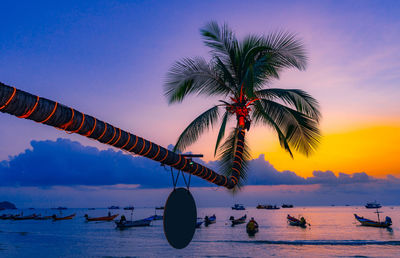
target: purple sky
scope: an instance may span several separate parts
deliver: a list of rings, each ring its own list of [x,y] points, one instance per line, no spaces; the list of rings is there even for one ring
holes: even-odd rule
[[[0,24],[0,80],[4,83],[14,85],[26,91],[59,101],[112,123],[165,146],[175,142],[180,131],[197,115],[216,101],[193,97],[181,104],[168,106],[161,92],[166,73],[175,60],[188,56],[207,56],[207,50],[202,43],[198,29],[211,20],[228,23],[240,37],[248,33],[265,33],[281,29],[296,32],[303,40],[309,52],[310,63],[306,72],[288,71],[273,86],[305,89],[321,102],[323,117],[322,132],[354,126],[364,123],[382,121],[397,121],[400,114],[399,88],[400,50],[400,21],[398,17],[400,5],[397,1],[228,1],[202,1],[192,2],[180,1],[134,3],[130,1],[99,1],[94,5],[73,1],[64,4],[52,1],[42,2],[4,1],[0,13],[3,20]],[[0,118],[0,140],[7,148],[0,148],[0,160],[25,150],[33,139],[53,139],[66,136],[62,132],[3,115]],[[210,134],[200,143],[192,148],[209,153],[202,145],[214,140],[214,134]],[[78,136],[70,136],[74,140],[91,145],[95,143]]]

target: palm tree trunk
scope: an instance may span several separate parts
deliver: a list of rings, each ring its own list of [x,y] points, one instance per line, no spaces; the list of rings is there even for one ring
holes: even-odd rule
[[[182,171],[195,175],[219,186],[223,186],[231,189],[237,184],[237,180],[239,175],[236,171],[239,165],[234,163],[232,176],[228,178],[215,172],[212,170],[195,162],[191,162],[186,158],[181,155],[171,151],[147,140],[125,131],[91,116],[74,109],[50,100],[36,96],[18,89],[6,85],[0,82],[0,112],[7,113],[22,118],[27,119],[54,127],[61,130],[65,130],[68,133],[76,133],[89,138],[96,140],[101,143],[110,145],[125,151],[143,156]],[[238,162],[241,158],[239,145],[243,148],[244,131],[238,135],[238,147],[236,151]],[[243,140],[241,145],[239,139]]]
[[[245,134],[245,129],[240,127],[236,130],[238,131],[236,146],[234,157],[233,159],[232,172],[231,177],[230,175],[231,180],[233,180],[235,185],[237,184],[240,177],[240,169],[242,165],[243,157],[244,146]]]

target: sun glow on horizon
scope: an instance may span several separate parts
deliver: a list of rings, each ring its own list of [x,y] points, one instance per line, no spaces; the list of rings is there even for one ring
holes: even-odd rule
[[[294,160],[279,146],[276,140],[271,147],[265,147],[265,142],[259,141],[259,144],[253,140],[252,149],[253,157],[255,158],[264,153],[267,160],[279,171],[288,170],[294,171],[299,175],[305,177],[312,176],[312,172],[316,170],[326,171],[331,170],[336,174],[340,172],[349,173],[364,172],[372,176],[383,177],[388,174],[396,175],[400,175],[400,162],[398,162],[398,156],[400,147],[400,125],[383,125],[379,126],[370,126],[337,132],[333,132],[323,135],[320,146],[316,152],[311,157],[306,157],[298,153],[294,153]]]

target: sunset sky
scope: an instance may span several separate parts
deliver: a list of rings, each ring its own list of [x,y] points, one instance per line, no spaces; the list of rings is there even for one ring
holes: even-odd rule
[[[4,1],[0,10],[0,81],[37,95],[58,101],[164,146],[174,144],[180,133],[191,120],[218,100],[192,96],[180,104],[168,105],[163,93],[163,85],[167,71],[176,60],[185,57],[203,56],[209,58],[208,50],[202,43],[198,29],[211,20],[230,25],[240,38],[249,33],[264,34],[278,30],[285,30],[296,33],[303,41],[310,57],[306,71],[287,71],[266,87],[297,88],[305,90],[319,101],[323,117],[321,124],[323,137],[317,153],[308,158],[296,153],[293,159],[279,147],[277,136],[270,128],[255,127],[247,134],[253,158],[257,159],[261,155],[279,171],[289,170],[304,178],[313,176],[313,171],[332,171],[336,176],[341,172],[349,174],[363,172],[376,178],[384,178],[388,175],[400,177],[400,79],[400,2],[396,1],[359,1],[144,1],[99,1],[94,4],[75,1],[60,3],[56,1]],[[55,140],[64,137],[105,151],[106,147],[77,135],[69,135],[49,127],[0,113],[0,161],[7,161],[31,147],[31,141]],[[191,147],[189,151],[205,154],[205,161],[215,160],[213,153],[217,132],[211,131]]]

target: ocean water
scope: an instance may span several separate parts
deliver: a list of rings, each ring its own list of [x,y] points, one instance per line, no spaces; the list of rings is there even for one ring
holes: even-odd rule
[[[400,206],[384,207],[382,217],[389,216],[393,219],[392,230],[359,226],[354,218],[353,213],[372,219],[376,218],[374,211],[360,207],[350,206],[348,207],[296,207],[291,209],[269,210],[258,210],[254,208],[249,208],[244,211],[232,211],[229,207],[221,208],[198,208],[198,217],[215,214],[218,222],[207,227],[202,227],[196,231],[194,238],[190,245],[182,250],[177,250],[170,247],[164,236],[163,231],[162,221],[154,221],[150,227],[117,230],[113,222],[84,222],[84,214],[91,216],[103,216],[107,214],[107,209],[88,210],[84,209],[70,209],[63,211],[63,215],[78,214],[73,220],[65,221],[38,221],[32,220],[20,221],[0,220],[0,257],[267,257],[271,256],[284,257],[400,257]],[[244,224],[230,227],[229,216],[239,217],[245,214],[249,217],[254,217],[260,226],[260,230],[255,237],[249,237],[246,233]],[[287,213],[295,216],[303,215],[312,226],[305,229],[288,225],[286,221]],[[136,208],[133,214],[133,219],[141,219],[154,214],[154,208]],[[24,215],[39,213],[43,215],[49,215],[60,212],[52,210],[24,210]],[[113,213],[124,214],[130,220],[131,212],[122,210],[112,210]]]

